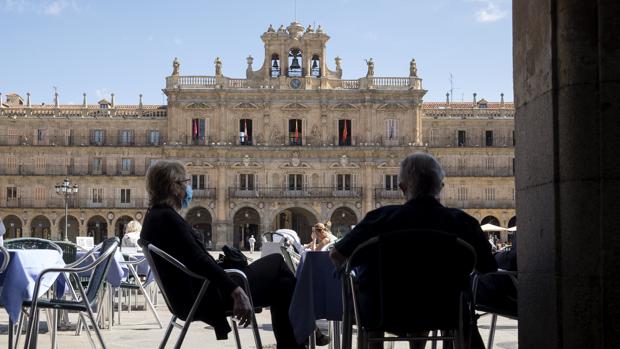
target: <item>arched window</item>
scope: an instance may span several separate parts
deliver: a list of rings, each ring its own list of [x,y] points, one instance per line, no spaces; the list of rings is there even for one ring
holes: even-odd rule
[[[290,119],[289,122],[289,145],[301,146],[302,144],[302,120],[298,119]]]
[[[314,55],[312,56],[311,69],[311,76],[318,77],[322,76],[321,75],[320,66],[320,60],[319,55]]]
[[[289,51],[288,64],[288,77],[302,77],[303,69],[302,65],[303,61],[301,49],[297,48],[293,48]]]
[[[281,70],[280,66],[281,64],[280,59],[278,54],[273,54],[271,57],[271,66],[270,64],[271,70],[271,77],[279,77],[281,74]]]

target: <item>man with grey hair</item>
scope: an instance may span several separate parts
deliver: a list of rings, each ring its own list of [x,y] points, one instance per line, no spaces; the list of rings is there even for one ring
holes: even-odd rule
[[[406,202],[401,205],[391,205],[382,207],[367,213],[365,217],[356,225],[354,229],[339,240],[331,251],[330,256],[335,266],[340,267],[359,245],[380,234],[405,229],[427,229],[441,231],[453,234],[471,245],[475,250],[477,257],[475,268],[478,272],[485,273],[497,270],[497,264],[492,255],[490,246],[476,219],[461,210],[444,207],[439,201],[441,191],[443,187],[444,172],[437,160],[430,154],[418,152],[410,155],[401,162],[399,178],[399,186],[405,196]],[[372,290],[373,275],[360,276],[360,289],[366,284],[365,289]],[[393,314],[396,318],[403,316],[411,316],[415,314]],[[403,265],[407,264],[404,259]]]

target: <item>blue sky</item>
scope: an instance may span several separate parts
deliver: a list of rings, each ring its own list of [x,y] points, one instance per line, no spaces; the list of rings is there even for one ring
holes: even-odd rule
[[[258,69],[263,58],[263,47],[260,36],[271,23],[277,28],[281,24],[288,25],[295,17],[295,0],[229,1],[85,0],[0,0],[0,92],[25,94],[31,91],[33,103],[51,103],[55,85],[62,103],[81,103],[85,91],[91,104],[114,92],[117,104],[136,104],[140,93],[144,94],[144,103],[161,104],[165,76],[170,75],[172,58],[178,57],[181,62],[181,75],[213,75],[215,56],[222,57],[224,76],[245,78],[246,58],[250,53],[255,59],[254,69]],[[512,100],[512,43],[511,0],[310,0],[297,0],[296,19],[304,25],[320,23],[331,38],[328,44],[328,65],[333,71],[335,55],[342,57],[343,78],[354,79],[364,76],[366,71],[365,59],[372,57],[375,62],[375,76],[407,76],[410,58],[416,57],[419,75],[428,91],[424,101],[444,101],[446,92],[450,89],[450,72],[454,79],[454,101],[471,101],[473,92],[490,101],[499,99],[500,92],[504,92],[507,101]]]

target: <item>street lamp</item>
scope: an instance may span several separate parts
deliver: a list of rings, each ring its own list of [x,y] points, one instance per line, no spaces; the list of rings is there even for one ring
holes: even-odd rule
[[[64,200],[65,208],[65,224],[63,238],[64,241],[68,241],[68,208],[69,198],[74,195],[78,193],[78,185],[76,184],[71,185],[71,184],[68,178],[65,178],[63,182],[55,185],[55,190],[57,194],[62,196]]]

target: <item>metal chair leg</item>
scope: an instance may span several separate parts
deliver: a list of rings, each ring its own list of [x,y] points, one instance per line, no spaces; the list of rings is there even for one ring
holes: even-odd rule
[[[491,324],[489,332],[489,338],[487,348],[489,349],[493,349],[494,336],[496,328],[497,316],[496,314],[490,314],[492,315],[491,320]]]
[[[254,312],[252,314],[252,324],[251,324],[255,341],[256,348],[258,349],[262,349],[262,343],[256,319],[256,316]]]
[[[233,327],[234,335],[237,349],[242,349],[239,335],[238,328],[236,321],[233,319],[231,319],[231,320]]]
[[[168,326],[167,326],[165,334],[163,339],[161,343],[160,344],[159,349],[164,349],[167,342],[173,329],[176,322],[177,317],[175,316],[173,316],[170,321]]]
[[[188,330],[191,323],[190,321],[185,321],[184,325],[178,338],[174,348],[176,349],[180,349]]]
[[[94,330],[101,345],[103,349],[107,348],[104,341],[99,328],[92,311],[88,305],[87,310],[87,312],[90,319],[94,327]]]

